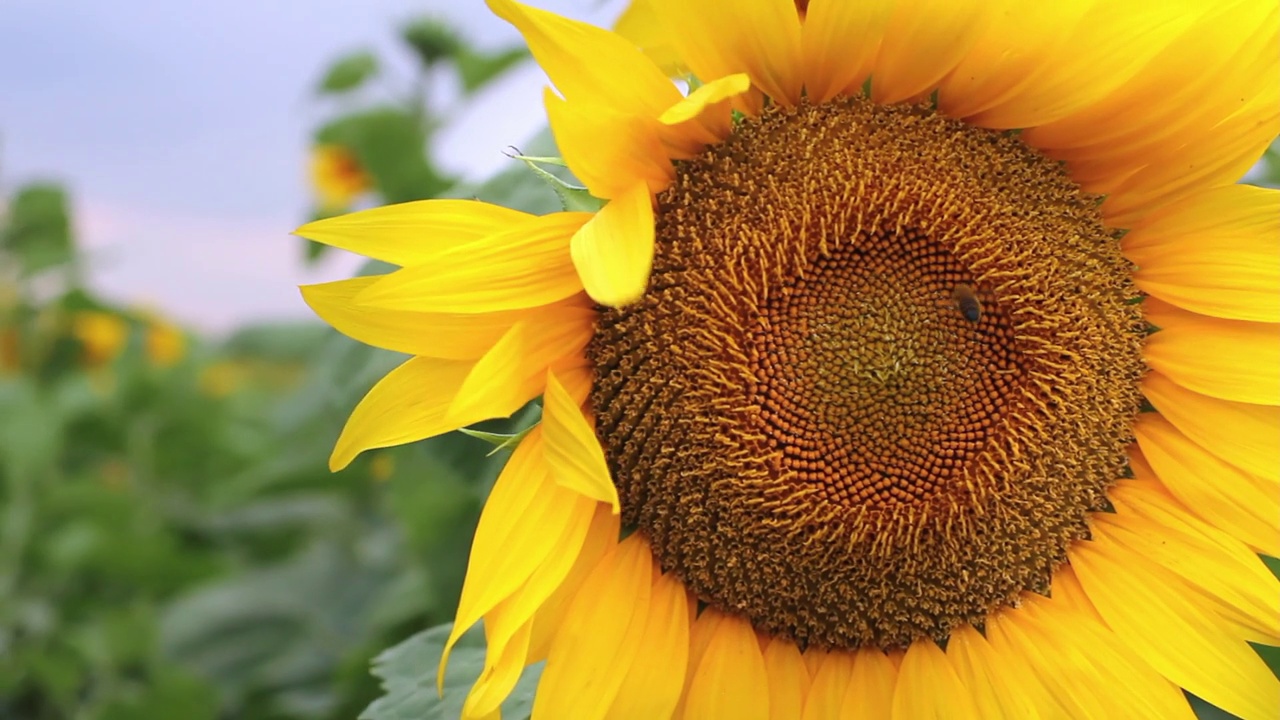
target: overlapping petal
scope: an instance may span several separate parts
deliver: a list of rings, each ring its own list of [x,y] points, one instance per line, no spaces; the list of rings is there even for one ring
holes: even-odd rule
[[[439,247],[433,252],[420,253],[414,264],[382,277],[356,296],[355,303],[386,309],[442,313],[483,313],[530,308],[562,300],[583,289],[570,260],[568,239],[594,217],[589,213],[562,212],[528,219],[497,232],[465,243]]]
[[[623,684],[639,652],[647,628],[653,594],[653,560],[647,543],[638,535],[633,535],[607,552],[585,580],[556,633],[534,703],[533,716],[534,720],[570,718],[593,720],[604,717]]]
[[[751,85],[783,105],[795,105],[800,101],[803,81],[800,65],[801,24],[793,0],[746,0],[737,3],[687,2],[680,0],[651,0],[654,9],[668,31],[670,40],[695,75],[706,81],[744,72],[750,77]]]
[[[573,236],[571,246],[573,262],[589,295],[600,304],[617,307],[629,304],[640,298],[646,288],[652,265],[655,239],[654,216],[650,197],[644,186],[636,185],[609,203]]]
[[[691,678],[683,705],[684,718],[732,717],[741,720],[768,720],[770,716],[768,679],[764,659],[754,629],[745,621],[736,617],[724,617],[713,626],[696,668],[691,666]]]
[[[1141,382],[1144,395],[1169,422],[1194,442],[1228,463],[1270,482],[1280,481],[1280,460],[1275,453],[1280,441],[1280,407],[1255,405],[1212,398],[1182,387],[1154,370]]]
[[[308,223],[294,231],[299,236],[390,263],[405,266],[425,262],[448,250],[503,231],[530,218],[528,214],[500,206],[473,200],[425,200],[384,206]]]
[[[1274,406],[1280,404],[1280,324],[1262,323],[1214,318],[1183,310],[1150,297],[1143,303],[1146,320],[1160,329],[1147,338],[1143,353],[1148,365],[1179,385],[1211,397],[1240,402]]]
[[[1269,718],[1280,702],[1280,682],[1251,647],[1228,631],[1222,620],[1193,598],[1171,591],[1168,585],[1143,556],[1107,538],[1078,543],[1071,553],[1070,562],[1093,605],[1120,641],[1170,681],[1240,718]],[[1150,592],[1149,588],[1162,588],[1162,592]],[[1133,602],[1140,596],[1144,602]]]
[[[1266,482],[1229,463],[1190,439],[1166,419],[1155,413],[1142,415],[1134,429],[1142,453],[1131,452],[1131,464],[1139,476],[1154,477],[1196,515],[1221,530],[1239,538],[1259,552],[1280,556],[1280,527],[1274,520],[1280,516],[1280,482]]]
[[[1138,287],[1151,295],[1193,312],[1229,319],[1280,323],[1280,268],[1275,259],[1280,251],[1280,190],[1242,185],[1226,185],[1202,191],[1147,215],[1123,237],[1122,246],[1126,256],[1138,266],[1133,278]]]

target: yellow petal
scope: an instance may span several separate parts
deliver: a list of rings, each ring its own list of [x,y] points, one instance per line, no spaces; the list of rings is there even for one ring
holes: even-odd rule
[[[452,646],[463,633],[490,611],[513,594],[556,549],[555,542],[564,527],[572,522],[575,508],[571,495],[560,490],[550,478],[542,459],[543,440],[540,427],[535,427],[520,443],[499,476],[484,506],[473,542],[466,575],[454,625],[445,647],[437,680],[438,688],[442,688],[445,668]],[[519,547],[521,552],[511,552],[512,547]]]
[[[529,649],[528,662],[532,663],[545,659],[549,653],[550,647],[583,583],[605,555],[617,545],[620,532],[620,520],[607,505],[595,503],[587,534],[569,572],[537,610]],[[584,500],[588,499],[574,493],[569,493]]]
[[[554,480],[562,486],[598,501],[609,503],[615,513],[620,511],[617,490],[612,480],[602,447],[596,437],[593,419],[584,416],[578,405],[552,372],[547,373],[542,426],[546,436],[546,461]]]
[[[930,92],[966,55],[985,30],[995,12],[1001,10],[1000,3],[976,0],[902,0],[897,3],[888,21],[872,70],[871,97],[876,103],[889,104],[905,101]]]
[[[836,650],[822,653],[822,659],[814,676],[804,703],[803,720],[822,720],[839,717],[846,697],[851,692],[850,688],[855,660],[852,652]]]
[[[840,716],[843,720],[880,720],[891,717],[893,702],[898,676],[898,669],[893,659],[877,648],[864,648],[856,652],[853,673]]]
[[[1158,568],[1148,567],[1153,573],[1168,572],[1170,585],[1185,584],[1189,591],[1200,591],[1219,616],[1239,626],[1238,638],[1263,644],[1280,645],[1280,582],[1243,543],[1200,523],[1155,485],[1156,491],[1136,480],[1121,480],[1107,492],[1117,512],[1095,514],[1092,525],[1095,536],[1128,548]]]
[[[689,631],[690,601],[686,589],[673,574],[662,574],[655,562],[652,595],[645,627],[631,671],[626,675],[607,715],[616,718],[670,718],[678,705],[686,676],[690,639]]]
[[[423,200],[374,208],[309,223],[297,229],[294,233],[302,237],[397,265],[413,265],[435,256],[441,252],[505,230],[532,217],[525,213],[474,200]]]
[[[968,690],[980,718],[1016,720],[1037,717],[1036,707],[1026,691],[1028,683],[1020,675],[1025,671],[1019,663],[1009,662],[999,656],[979,631],[967,624],[954,629],[949,637],[946,653],[963,687]]]
[[[561,370],[584,364],[582,350],[590,339],[596,312],[586,308],[567,306],[553,306],[546,310],[516,323],[474,366],[463,382],[448,410],[449,417],[468,418],[468,424],[478,418],[506,417],[544,391],[547,369]]]
[[[569,238],[593,216],[588,213],[565,212],[532,218],[493,234],[465,244],[446,247],[419,259],[419,263],[382,277],[359,294],[355,303],[383,308],[429,312],[483,313],[536,307],[567,298],[582,290],[569,258]]]
[[[1163,2],[1133,2],[1122,4],[1094,1],[1073,3],[1022,4],[996,16],[986,35],[940,86],[939,106],[944,112],[985,128],[1028,128],[1046,124],[1093,105],[1132,78],[1158,53],[1194,21],[1179,4]]]
[[[1090,600],[1115,634],[1139,656],[1172,682],[1224,710],[1246,718],[1268,718],[1280,704],[1280,683],[1250,646],[1223,631],[1223,624],[1194,599],[1164,585],[1158,575],[1151,572],[1141,556],[1113,542],[1096,540],[1076,543],[1069,559]]]
[[[486,650],[484,673],[471,693],[476,698],[468,700],[474,713],[481,716],[496,712],[509,693],[519,676],[511,677],[509,666],[515,665],[522,669],[533,661],[529,656],[538,613],[562,585],[583,554],[584,542],[595,519],[598,503],[561,488],[548,491],[547,502],[567,505],[568,517],[552,545],[554,549],[534,570],[530,577],[519,588],[484,615]]]
[[[1142,381],[1142,392],[1161,414],[1190,439],[1223,460],[1247,472],[1273,482],[1280,480],[1280,458],[1275,450],[1280,446],[1280,408],[1235,402],[1208,397],[1177,385],[1158,372],[1152,371]]]
[[[1144,458],[1133,457],[1131,464],[1141,477],[1143,473],[1143,462],[1149,462],[1155,476],[1170,493],[1205,521],[1248,544],[1257,551],[1280,557],[1280,529],[1274,519],[1280,516],[1280,487],[1272,485],[1270,491],[1259,481],[1190,440],[1167,420],[1155,412],[1141,415],[1135,427],[1135,433]]]
[[[1147,338],[1143,353],[1148,365],[1179,385],[1211,397],[1261,405],[1280,405],[1280,324],[1246,322],[1208,317],[1177,308],[1155,298],[1149,298],[1142,304],[1145,318],[1160,329]]]
[[[668,76],[673,77],[683,74],[687,71],[659,18],[649,0],[632,0],[615,23],[613,31],[635,45]]]
[[[803,657],[794,642],[776,636],[768,644],[763,654],[769,685],[770,720],[792,720],[802,716],[811,682]]]
[[[1005,663],[1017,663],[1026,669],[1020,692],[1035,706],[1037,716],[1047,718],[1106,718],[1103,699],[1097,695],[1095,686],[1083,683],[1089,676],[1083,673],[1089,666],[1074,666],[1071,658],[1065,657],[1051,642],[1057,635],[1046,636],[1023,607],[1001,611],[987,618],[986,636],[997,656]],[[1038,596],[1028,596],[1024,602],[1038,600]]]
[[[402,353],[456,360],[475,360],[482,356],[517,320],[526,315],[528,311],[512,311],[478,314],[430,313],[402,310],[387,310],[357,305],[353,300],[358,294],[383,276],[366,276],[300,287],[303,298],[320,318],[343,334],[366,344]]]
[[[1201,192],[1144,217],[1140,224],[1127,233],[1122,242],[1126,256],[1138,266],[1133,279],[1143,291],[1177,306],[1202,314],[1231,319],[1280,323],[1280,263],[1275,262],[1280,243],[1280,190],[1242,185],[1227,185]]]
[[[633,534],[605,555],[583,583],[554,639],[535,699],[533,711],[534,720],[559,720],[565,718],[588,720],[603,718],[634,662],[647,626],[653,587],[653,561],[648,546],[639,534]]]
[[[504,647],[507,652],[502,653],[496,662],[489,661],[496,653],[491,645],[486,648],[486,664],[482,673],[469,692],[463,707],[462,720],[478,720],[499,714],[501,704],[507,697],[518,681],[525,667],[525,661],[533,624],[531,619],[517,629]]]
[[[685,713],[685,706],[696,670],[700,665],[712,637],[721,623],[727,621],[727,616],[708,606],[698,614],[696,601],[692,606],[695,613],[692,617],[690,636],[690,647],[688,665],[681,702],[672,720],[697,720],[696,716]]]
[[[572,102],[584,101],[608,106],[620,113],[654,118],[679,99],[679,93],[664,73],[629,40],[611,31],[507,0],[486,0],[493,12],[516,27],[523,35],[535,59],[565,98]]]
[[[760,90],[784,106],[793,106],[800,101],[803,81],[800,65],[800,21],[793,0],[747,0],[735,3],[700,2],[691,3],[680,0],[651,0],[654,9],[668,31],[668,36],[695,75],[706,82],[741,72],[750,76],[751,86]]]
[[[617,198],[639,183],[651,193],[661,192],[674,178],[674,170],[662,141],[664,129],[655,117],[626,115],[608,106],[583,102],[570,103],[557,97],[548,89],[543,96],[549,123],[559,149],[569,167],[595,197],[606,199]]]
[[[1023,607],[1029,625],[1034,627],[1033,634],[1055,651],[1061,677],[1077,693],[1096,693],[1098,688],[1113,686],[1126,688],[1124,693],[1102,693],[1096,698],[1103,708],[1101,717],[1130,718],[1179,718],[1193,720],[1194,716],[1181,689],[1163,677],[1109,629],[1082,591],[1069,598],[1065,586],[1076,577],[1069,566],[1063,566],[1055,575],[1051,598],[1035,598]],[[1071,600],[1084,600],[1084,607]]]
[[[888,0],[877,0],[872,2],[814,2],[809,6],[802,28],[802,58],[808,101],[818,105],[838,95],[860,94],[862,86],[869,74],[894,5]]]
[[[980,718],[968,693],[964,688],[945,654],[931,638],[914,641],[908,649],[900,669],[893,697],[893,718],[904,720],[936,718],[940,720],[949,719]]]
[[[619,307],[637,301],[646,290],[654,252],[654,216],[649,192],[644,185],[635,185],[601,209],[590,222],[583,226],[572,238],[572,259],[587,293],[597,302],[606,306]]]
[[[672,157],[686,159],[696,156],[706,145],[718,142],[729,136],[732,130],[731,116],[732,102],[750,89],[750,81],[747,75],[741,73],[721,78],[700,86],[682,100],[666,110],[660,118],[662,139]]]
[[[1107,197],[1102,206],[1103,218],[1113,227],[1128,227],[1140,221],[1143,215],[1160,206],[1179,201],[1204,189],[1238,181],[1260,158],[1280,132],[1280,76],[1276,76],[1277,91],[1216,126],[1202,139],[1182,147],[1125,178],[1120,185],[1106,191]],[[1094,185],[1081,181],[1081,187],[1092,192]]]
[[[684,718],[733,718],[737,720],[768,720],[770,715],[768,679],[762,653],[754,630],[747,621],[727,615],[715,627],[692,677],[684,705]]]
[[[1143,36],[1137,36],[1129,51],[1135,59],[1151,59],[1100,101],[1055,122],[1028,129],[1022,136],[1034,147],[1055,149],[1092,148],[1099,151],[1123,152],[1133,141],[1141,142],[1146,135],[1162,135],[1168,125],[1178,129],[1204,112],[1220,119],[1232,114],[1239,105],[1231,106],[1225,97],[1216,96],[1219,89],[1238,91],[1243,84],[1263,88],[1259,67],[1247,78],[1240,72],[1261,59],[1268,30],[1266,16],[1275,12],[1264,3],[1245,2],[1181,4],[1152,2],[1131,4],[1132,10],[1109,6],[1112,12],[1167,15],[1169,26],[1157,21]],[[1172,39],[1165,32],[1168,28],[1178,32]],[[1219,101],[1205,105],[1206,95]],[[1143,107],[1144,113],[1133,113],[1134,107]],[[1255,36],[1252,47],[1246,42],[1251,35]]]
[[[447,412],[474,363],[415,356],[383,377],[365,396],[351,413],[330,457],[329,466],[334,472],[345,468],[359,453],[370,449],[397,445],[433,437],[477,421],[483,417],[448,419]]]

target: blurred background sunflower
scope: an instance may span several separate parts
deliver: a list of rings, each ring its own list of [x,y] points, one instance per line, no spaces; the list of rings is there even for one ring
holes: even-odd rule
[[[663,0],[451,6],[323,1],[300,6],[69,8],[21,3],[0,9],[0,133],[0,718],[825,717],[1270,717],[1280,710],[1277,562],[1280,545],[1280,305],[1280,172],[1270,147],[1280,123],[1279,13],[1271,2],[1052,6],[955,2],[682,4]]]

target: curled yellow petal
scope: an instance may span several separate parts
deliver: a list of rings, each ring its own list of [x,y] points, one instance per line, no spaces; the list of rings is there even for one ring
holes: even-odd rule
[[[634,302],[642,296],[647,286],[654,250],[654,216],[650,194],[644,185],[635,185],[605,206],[573,236],[571,245],[573,262],[590,297],[602,305],[618,307]]]
[[[617,490],[611,478],[603,450],[596,437],[593,422],[583,414],[577,403],[552,372],[548,372],[544,397],[543,427],[546,434],[546,460],[555,481],[567,488],[599,501],[608,503],[615,513],[620,511]]]

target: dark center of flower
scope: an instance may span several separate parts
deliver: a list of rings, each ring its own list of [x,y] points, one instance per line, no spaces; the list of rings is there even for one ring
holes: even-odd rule
[[[1026,590],[1045,592],[1071,541],[1087,536],[1086,515],[1105,506],[1105,487],[1121,474],[1139,400],[1141,319],[1117,239],[1102,226],[1095,199],[1083,194],[1060,167],[1006,134],[980,130],[915,106],[882,107],[854,97],[792,110],[774,109],[741,124],[729,140],[679,167],[675,183],[659,197],[655,266],[647,293],[635,306],[603,312],[588,352],[598,371],[592,399],[600,437],[622,498],[624,520],[647,534],[661,563],[711,606],[742,615],[764,631],[822,647],[901,647],[922,636],[944,641],[958,623],[976,624]]]

